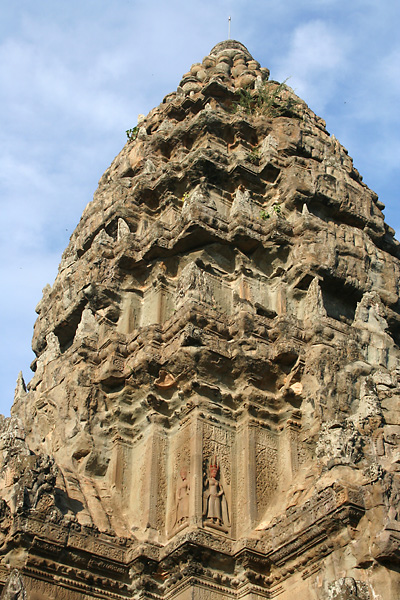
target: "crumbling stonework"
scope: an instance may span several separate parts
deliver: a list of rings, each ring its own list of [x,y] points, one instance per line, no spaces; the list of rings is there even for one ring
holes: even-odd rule
[[[55,284],[44,289],[34,333],[34,377],[27,386],[19,376],[11,418],[0,422],[1,482],[0,526],[2,598],[88,600],[92,598],[193,600],[217,599],[387,600],[399,597],[400,485],[400,314],[399,293],[400,247],[382,214],[383,205],[364,183],[343,146],[326,131],[325,125],[288,86],[272,81],[241,43],[231,40],[219,44],[184,76],[177,90],[130,131],[128,142],[107,171],[64,252]]]

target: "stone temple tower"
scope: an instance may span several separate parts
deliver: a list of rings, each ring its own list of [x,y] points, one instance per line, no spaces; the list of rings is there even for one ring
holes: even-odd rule
[[[201,63],[193,65],[174,92],[129,131],[129,140],[102,178],[63,255],[55,284],[44,289],[33,336],[34,375],[27,388],[20,376],[11,418],[0,422],[0,576],[3,599],[48,600],[134,599],[159,600],[258,600],[270,598],[312,600],[390,600],[400,596],[400,310],[399,295],[400,247],[382,214],[383,205],[362,180],[348,154],[324,124],[290,88],[273,80],[241,43],[230,40],[216,45]]]

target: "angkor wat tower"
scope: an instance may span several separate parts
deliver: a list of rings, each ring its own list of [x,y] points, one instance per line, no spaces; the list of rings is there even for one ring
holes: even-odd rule
[[[129,131],[128,142],[104,175],[64,254],[55,284],[44,289],[34,333],[35,373],[27,389],[20,376],[11,418],[1,422],[1,598],[35,600],[145,599],[160,600],[258,600],[277,597],[283,600],[390,600],[400,596],[400,482],[400,359],[399,244],[382,216],[383,203],[366,187],[343,146],[326,131],[325,124],[286,85],[267,80],[269,75],[238,41],[218,43],[200,65],[195,63],[174,92]]]

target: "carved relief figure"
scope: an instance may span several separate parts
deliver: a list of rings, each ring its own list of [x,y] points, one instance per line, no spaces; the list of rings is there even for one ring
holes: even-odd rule
[[[26,600],[27,596],[26,591],[23,580],[18,570],[14,569],[11,573],[8,579],[1,595],[1,598],[4,598],[6,600]]]
[[[186,469],[182,469],[180,473],[181,480],[177,483],[176,498],[176,515],[175,524],[178,525],[182,524],[189,516],[189,503],[190,485],[187,477],[187,473]]]
[[[229,524],[228,507],[223,487],[219,480],[219,467],[217,463],[216,457],[209,463],[209,475],[205,482],[203,497],[203,516],[213,524],[220,526],[228,526]]]

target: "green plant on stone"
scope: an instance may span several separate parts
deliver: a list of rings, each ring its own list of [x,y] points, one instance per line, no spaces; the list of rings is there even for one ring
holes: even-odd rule
[[[274,203],[272,207],[272,209],[277,215],[281,214],[281,208],[279,203]]]
[[[185,192],[182,197],[181,199],[182,203],[186,203],[185,202],[188,198],[189,197],[189,193],[187,192]]]
[[[264,210],[264,209],[260,211],[260,218],[265,221],[266,220],[270,218],[273,214],[277,215],[281,215],[281,208],[279,203],[274,203],[271,208],[272,212],[272,214]]]
[[[280,116],[288,112],[292,112],[298,101],[294,99],[289,88],[286,84],[287,79],[273,88],[273,84],[266,82],[257,89],[252,92],[247,88],[239,88],[236,92],[237,100],[233,102],[236,108],[241,107],[247,114],[256,113],[258,112],[270,117]],[[286,98],[282,98],[281,93],[286,92]]]
[[[260,156],[260,150],[257,146],[250,151],[248,158],[253,164],[258,162],[257,161],[259,160]]]
[[[239,88],[236,92],[237,98],[238,96],[238,101],[233,103],[237,107],[239,106],[244,109],[246,113],[252,113],[254,106],[254,99],[252,94],[251,94],[249,89],[245,88]]]
[[[136,127],[126,130],[127,139],[130,141],[131,141],[135,140],[138,134],[139,130],[139,126],[134,126]]]

